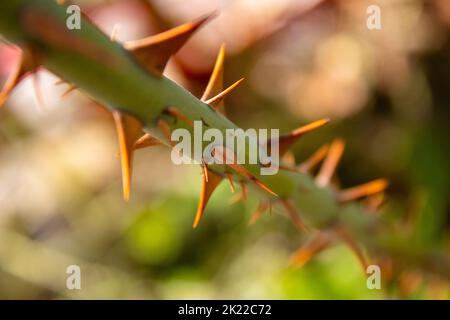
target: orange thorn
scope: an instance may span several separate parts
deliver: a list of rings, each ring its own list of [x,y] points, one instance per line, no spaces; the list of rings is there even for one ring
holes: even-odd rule
[[[300,217],[294,205],[291,200],[285,199],[281,199],[281,204],[283,205],[290,217],[297,229],[301,231],[307,232],[307,229]]]
[[[379,179],[354,187],[339,192],[337,196],[338,201],[342,202],[346,202],[355,200],[364,197],[379,193],[386,189],[388,185],[388,181],[384,179]]]
[[[320,148],[312,155],[299,166],[298,169],[301,172],[306,173],[313,169],[325,158],[327,154],[329,149],[329,144],[325,145]]]
[[[307,133],[311,132],[329,123],[329,119],[324,118],[313,122],[306,125],[298,128],[290,132],[279,137],[279,154],[284,155],[289,149],[293,143],[294,143],[301,137]]]
[[[193,224],[193,228],[197,227],[203,215],[206,205],[212,194],[222,180],[223,179],[221,176],[217,175],[210,171],[208,180],[206,179],[205,174],[202,175],[201,192],[195,219]]]
[[[146,133],[138,139],[134,145],[133,149],[135,149],[135,150],[153,146],[160,145],[161,143],[160,141],[152,136],[148,133]]]
[[[329,149],[328,154],[324,161],[320,170],[316,178],[316,183],[319,187],[323,187],[328,185],[333,175],[342,156],[345,146],[345,142],[341,139],[334,140]]]
[[[124,48],[132,52],[139,62],[150,71],[152,72],[162,73],[170,57],[178,51],[187,41],[194,32],[202,25],[213,16],[211,15],[197,21],[184,24],[158,34],[142,39],[130,41],[124,43]]]
[[[296,164],[295,156],[293,152],[291,151],[287,151],[282,158],[282,159],[287,165],[291,166],[295,166]]]
[[[128,201],[130,197],[132,170],[133,147],[142,131],[142,124],[132,116],[124,115],[117,111],[112,112],[114,119],[118,136],[121,159],[122,174],[123,196],[125,201]]]
[[[272,190],[265,184],[261,181],[256,178],[257,177],[252,176],[250,179],[257,185],[264,190],[272,195],[276,197],[278,197],[277,193],[276,193]]]
[[[209,99],[213,96],[219,94],[223,89],[223,69],[225,54],[225,44],[222,44],[217,57],[214,68],[207,86],[201,98],[202,101],[205,101]]]
[[[322,232],[320,232],[292,255],[291,262],[291,266],[296,267],[294,268],[299,268],[303,266],[316,255],[328,247],[332,242],[330,235]]]
[[[226,89],[217,95],[210,99],[204,102],[207,104],[213,107],[214,108],[216,108],[218,104],[242,82],[245,78],[241,78],[241,79],[237,81]]]
[[[204,176],[207,183],[208,181],[208,169],[206,164],[204,162],[203,167],[202,165]]]
[[[20,57],[18,63],[9,75],[0,93],[0,108],[2,107],[12,92],[23,79],[24,79],[28,72],[34,72],[35,68],[31,58],[26,52],[22,51],[20,54]]]

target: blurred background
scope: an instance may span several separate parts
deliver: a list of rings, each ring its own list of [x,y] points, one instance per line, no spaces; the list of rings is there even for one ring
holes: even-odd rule
[[[381,290],[367,290],[366,275],[350,250],[344,246],[336,246],[321,253],[301,269],[289,268],[289,257],[305,241],[281,212],[263,216],[256,224],[248,227],[248,222],[257,205],[257,195],[250,195],[248,201],[231,204],[233,195],[226,184],[221,185],[211,200],[199,228],[192,230],[192,225],[199,195],[201,170],[198,166],[174,166],[170,160],[170,150],[164,147],[150,148],[136,152],[132,197],[129,203],[122,201],[118,147],[112,116],[78,91],[63,96],[67,85],[55,85],[57,78],[44,70],[37,75],[42,98],[36,99],[32,78],[24,80],[0,112],[0,298],[49,299],[67,298],[182,299],[210,298],[217,299],[380,299],[384,298],[445,299],[450,298],[449,283],[434,275],[412,270]],[[341,185],[348,187],[380,177],[386,177],[391,183],[382,214],[400,230],[427,247],[450,249],[449,151],[450,61],[450,2],[446,0],[119,0],[115,1],[74,1],[108,34],[116,27],[118,41],[138,39],[216,11],[218,16],[191,39],[169,64],[165,74],[199,96],[205,87],[220,45],[227,43],[225,83],[229,84],[245,75],[246,81],[226,101],[230,119],[243,128],[279,128],[286,131],[321,117],[330,117],[333,123],[295,144],[295,157],[300,161],[338,135],[347,141],[347,148],[338,171]],[[0,45],[0,80],[3,84],[18,58],[17,49]],[[66,267],[74,264],[81,266],[82,290],[66,290]],[[367,30],[367,7],[374,3],[381,7],[382,30]]]

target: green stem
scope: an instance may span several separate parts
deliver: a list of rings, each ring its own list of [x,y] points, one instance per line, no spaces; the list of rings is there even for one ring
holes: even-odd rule
[[[9,0],[0,2],[0,32],[8,39],[23,48],[30,48],[39,59],[40,63],[52,72],[86,92],[96,100],[111,109],[134,115],[144,124],[145,130],[163,141],[165,137],[155,124],[158,119],[165,116],[162,112],[169,106],[174,106],[184,115],[192,120],[202,120],[212,127],[223,131],[238,128],[235,124],[184,89],[166,77],[150,73],[140,66],[121,45],[112,41],[86,19],[82,19],[81,30],[69,30],[66,26],[67,13],[65,7],[56,4],[55,0]],[[292,199],[299,210],[306,224],[318,229],[324,229],[336,226],[344,227],[354,234],[356,239],[374,251],[391,254],[392,259],[396,259],[400,256],[413,264],[422,266],[444,275],[450,278],[450,263],[447,257],[424,250],[414,250],[406,239],[402,239],[394,233],[383,234],[380,230],[380,224],[377,219],[369,215],[357,204],[353,203],[342,206],[336,201],[334,193],[330,188],[318,188],[310,175],[282,171],[272,176],[260,176],[257,165],[246,165],[247,169],[260,179],[281,197]],[[170,121],[171,129],[186,127],[181,121]],[[225,172],[225,166],[214,165],[213,170]]]

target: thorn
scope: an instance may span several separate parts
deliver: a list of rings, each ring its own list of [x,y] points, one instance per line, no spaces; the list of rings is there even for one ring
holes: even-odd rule
[[[283,155],[290,149],[291,145],[297,141],[301,137],[307,133],[311,132],[329,123],[331,121],[325,118],[313,122],[306,125],[298,128],[294,130],[287,134],[281,135],[279,138],[279,155]]]
[[[194,124],[192,120],[180,112],[179,113],[178,109],[172,106],[167,108],[167,112],[173,116],[181,120],[187,124],[188,125],[192,127],[194,126]]]
[[[240,183],[241,187],[243,200],[247,200],[248,196],[248,189],[246,184],[244,183],[246,182],[241,181]]]
[[[187,41],[194,32],[208,20],[210,20],[211,15],[193,22],[187,23],[158,34],[142,39],[130,41],[124,43],[124,48],[132,52],[139,62],[150,71],[162,74],[167,63],[170,57],[176,53]]]
[[[30,72],[35,72],[35,67],[33,66],[32,59],[25,51],[20,52],[20,57],[18,63],[8,77],[0,93],[0,108],[2,107],[13,91],[18,85],[26,76]]]
[[[207,183],[209,179],[208,178],[208,171],[209,171],[206,164],[204,163],[203,163],[202,167],[203,169],[203,173],[206,181]]]
[[[298,173],[300,172],[298,168],[290,166],[280,165],[279,168],[280,170],[284,170],[290,172]]]
[[[61,98],[65,98],[66,97],[72,92],[76,90],[78,88],[75,85],[71,84],[69,84],[69,87],[65,90],[61,96]]]
[[[302,267],[316,255],[321,252],[328,247],[329,247],[332,242],[332,240],[329,234],[320,231],[317,235],[307,242],[304,246],[299,249],[292,255],[291,262],[291,266],[298,268]]]
[[[207,100],[215,96],[223,91],[223,76],[224,70],[225,48],[225,44],[222,44],[216,59],[215,65],[206,88],[200,100],[204,102]],[[223,114],[225,114],[225,110],[223,100],[217,104],[216,109]]]
[[[316,178],[316,183],[319,187],[323,187],[328,185],[333,175],[342,156],[345,146],[345,142],[341,139],[334,140],[329,149],[328,153]]]
[[[121,26],[119,23],[116,23],[113,28],[110,36],[110,40],[114,42],[116,41],[117,35],[120,30]]]
[[[125,201],[129,201],[131,187],[132,169],[133,147],[139,137],[142,133],[142,125],[136,118],[121,113],[117,111],[112,112],[114,119],[118,136],[121,159],[122,176],[123,196]]]
[[[146,133],[138,139],[134,145],[133,149],[135,150],[153,146],[160,145],[161,143],[160,141],[152,136],[148,133]]]
[[[171,146],[174,146],[174,144],[171,139],[171,131],[170,127],[166,121],[162,119],[159,119],[157,123],[157,125],[165,137],[168,141]]]
[[[235,189],[233,179],[233,175],[230,173],[226,173],[226,176],[229,183],[231,192],[234,193],[235,191]]]
[[[54,84],[54,85],[58,86],[66,83],[66,81],[62,79],[59,79],[55,81]]]
[[[245,78],[241,78],[241,79],[237,81],[226,89],[217,95],[210,99],[204,102],[215,109],[216,109],[221,101],[237,87]]]
[[[197,227],[203,215],[206,205],[212,194],[217,187],[223,179],[221,176],[215,174],[211,171],[208,172],[209,179],[206,179],[205,173],[202,175],[201,192],[195,219],[193,224],[193,228]]]
[[[263,213],[267,211],[271,206],[270,202],[266,202],[260,201],[256,210],[255,211],[252,215],[248,223],[248,225],[253,225],[261,217]]]
[[[329,149],[329,145],[327,144],[320,148],[312,155],[306,160],[298,167],[298,170],[303,173],[306,173],[312,170],[325,158],[327,154]]]
[[[387,180],[383,179],[379,179],[354,187],[338,192],[337,198],[339,202],[347,202],[359,199],[360,198],[372,195],[379,193],[383,191],[387,188],[388,184]]]
[[[348,230],[341,227],[335,229],[335,234],[339,236],[347,245],[357,257],[360,263],[363,268],[363,272],[365,273],[368,265],[368,262],[363,252],[351,234]]]
[[[370,196],[364,201],[364,205],[367,210],[368,211],[372,213],[377,213],[383,205],[385,202],[385,196],[383,192],[379,192]]]
[[[284,207],[289,215],[295,226],[298,230],[305,232],[307,232],[307,229],[300,217],[294,205],[291,200],[285,199],[280,199],[281,203]]]
[[[248,193],[247,186],[245,183],[246,182],[241,181],[240,183],[241,191],[239,194],[237,194],[231,199],[230,204],[235,204],[241,201],[243,201],[247,200]]]
[[[213,71],[211,75],[207,86],[201,98],[202,101],[206,101],[216,95],[220,93],[223,89],[223,73],[225,53],[225,44],[222,44],[217,57]]]
[[[283,155],[282,160],[289,166],[295,166],[296,164],[295,156],[293,152],[291,151],[285,151],[287,152]]]
[[[44,100],[41,89],[39,80],[39,76],[37,72],[36,71],[32,73],[32,82],[35,95],[36,107],[37,105],[38,110],[42,111],[46,109],[45,106]]]
[[[251,179],[251,180],[261,188],[272,195],[276,197],[278,197],[277,193],[276,193],[272,190],[265,184],[261,181],[256,178],[257,177],[252,176]]]

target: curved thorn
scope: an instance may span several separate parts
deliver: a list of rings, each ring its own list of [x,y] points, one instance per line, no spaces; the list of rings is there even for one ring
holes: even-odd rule
[[[218,94],[223,90],[223,70],[225,54],[225,44],[222,44],[217,57],[213,71],[211,75],[207,86],[201,98],[202,101],[205,101]]]
[[[197,20],[197,21],[184,24],[158,34],[142,39],[124,42],[124,48],[134,54],[134,55],[142,65],[152,72],[162,73],[170,57],[176,53],[188,40],[192,34],[212,16],[212,15]]]
[[[207,180],[204,173],[202,176],[201,191],[195,219],[193,224],[193,228],[197,227],[203,215],[206,205],[212,194],[217,187],[223,179],[221,176],[217,175],[210,171],[208,173],[209,179]]]

